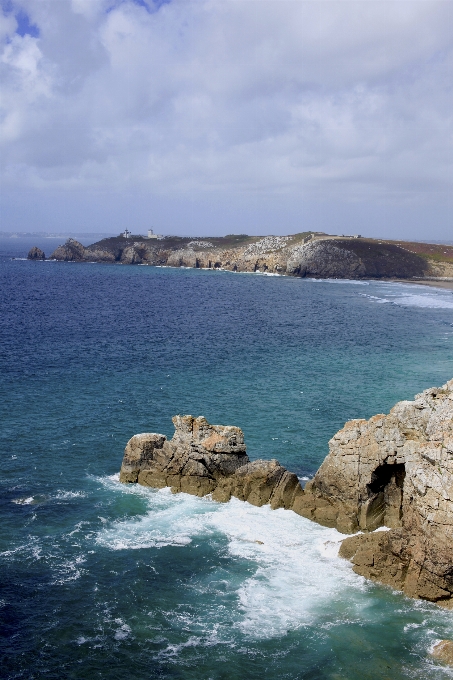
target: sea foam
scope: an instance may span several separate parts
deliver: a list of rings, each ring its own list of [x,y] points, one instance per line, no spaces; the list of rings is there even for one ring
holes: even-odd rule
[[[235,623],[245,635],[255,638],[267,638],[281,635],[313,621],[317,616],[316,612],[338,597],[343,598],[350,587],[360,592],[367,588],[363,579],[354,574],[349,563],[337,557],[340,542],[344,536],[335,530],[322,527],[290,511],[272,510],[267,506],[258,508],[235,499],[225,504],[217,503],[206,497],[202,499],[184,494],[172,495],[169,489],[155,490],[142,488],[140,492],[148,494],[149,509],[144,516],[110,522],[97,533],[95,540],[97,544],[112,550],[125,550],[162,547],[170,545],[187,549],[195,536],[207,538],[214,536],[226,538],[228,552],[231,557],[256,565],[252,575],[242,579],[237,585]],[[126,486],[124,491],[129,494],[131,487]]]

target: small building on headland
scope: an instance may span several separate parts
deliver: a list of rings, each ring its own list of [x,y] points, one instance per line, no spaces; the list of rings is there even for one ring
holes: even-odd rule
[[[149,229],[148,232],[147,238],[150,239],[159,239],[163,238],[163,236],[158,234],[155,234],[153,230],[154,229]]]

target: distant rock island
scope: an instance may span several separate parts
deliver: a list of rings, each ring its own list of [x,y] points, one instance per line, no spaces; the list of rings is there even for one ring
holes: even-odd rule
[[[224,237],[194,238],[172,237],[148,238],[128,234],[104,239],[86,247],[71,238],[53,252],[50,258],[62,261],[82,262],[86,261],[97,262],[228,270],[238,272],[256,272],[316,278],[378,279],[453,280],[453,246],[380,240],[355,236],[332,236],[317,232],[304,232],[295,235],[255,237],[244,235],[231,235]],[[32,253],[38,249],[31,249],[29,259],[41,259]]]
[[[126,446],[119,481],[158,488],[171,487],[172,491],[202,496],[210,493],[215,501],[226,502],[233,496],[256,506],[268,504],[274,509],[285,508],[325,526],[337,528],[340,532],[354,535],[342,541],[339,555],[352,561],[356,573],[403,591],[410,596],[453,608],[453,379],[440,388],[431,388],[416,396],[414,401],[403,401],[396,404],[388,415],[377,415],[368,420],[351,420],[329,441],[329,453],[314,477],[303,489],[296,475],[288,471],[275,460],[248,460],[242,431],[238,427],[210,425],[204,417],[174,416],[175,434],[170,441],[162,434],[146,433],[133,436]]]

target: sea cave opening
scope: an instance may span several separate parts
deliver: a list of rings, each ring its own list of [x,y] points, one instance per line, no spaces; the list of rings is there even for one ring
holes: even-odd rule
[[[381,526],[385,526],[389,528],[394,528],[402,526],[402,512],[403,494],[405,475],[405,467],[404,463],[398,464],[391,464],[385,463],[374,470],[371,476],[371,482],[367,484],[368,496],[368,500],[366,504],[365,528],[370,532]]]

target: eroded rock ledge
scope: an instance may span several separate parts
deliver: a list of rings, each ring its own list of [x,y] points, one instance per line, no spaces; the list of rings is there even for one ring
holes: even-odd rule
[[[401,401],[386,415],[377,415],[368,420],[351,420],[329,441],[329,453],[313,479],[302,489],[296,475],[288,471],[275,460],[250,462],[246,452],[243,434],[239,428],[210,425],[204,417],[174,416],[175,434],[170,441],[163,435],[151,433],[136,435],[127,443],[120,475],[121,482],[134,482],[159,488],[170,486],[174,492],[182,491],[201,496],[211,493],[214,500],[226,502],[233,496],[258,506],[270,503],[272,508],[286,508],[323,525],[337,528],[341,533],[356,533],[342,542],[340,555],[351,560],[356,573],[404,591],[407,595],[453,607],[453,379],[440,388],[431,388],[416,396],[414,401]],[[375,531],[385,526],[387,531]]]

